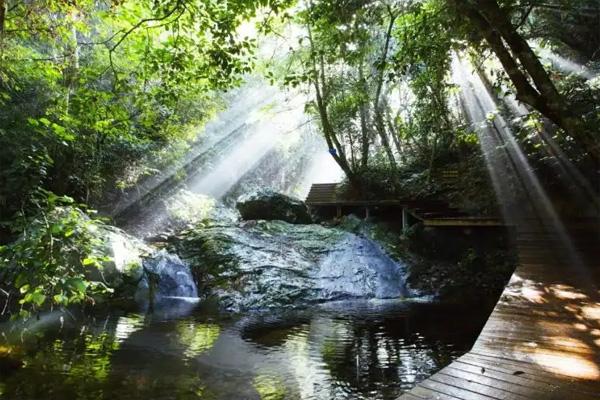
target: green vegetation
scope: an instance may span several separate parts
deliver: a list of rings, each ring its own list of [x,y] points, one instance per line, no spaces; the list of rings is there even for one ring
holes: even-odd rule
[[[138,180],[181,154],[199,126],[212,116],[219,103],[216,90],[230,87],[240,81],[241,74],[250,71],[255,40],[238,35],[237,30],[244,21],[251,20],[267,29],[269,17],[260,16],[279,11],[287,2],[276,0],[250,1],[201,1],[179,0],[153,1],[68,2],[47,0],[36,2],[4,1],[0,4],[7,12],[1,16],[0,87],[0,202],[8,206],[1,209],[0,218],[5,219],[27,205],[31,195],[38,186],[97,206],[108,192],[135,185]]]
[[[188,0],[95,2],[87,0],[71,2],[49,0],[28,2],[0,0],[0,198],[0,220],[6,228],[0,230],[0,241],[19,240],[3,250],[0,271],[2,282],[11,282],[15,288],[5,287],[3,291],[19,298],[24,309],[36,310],[46,304],[63,305],[90,300],[94,293],[108,289],[84,277],[84,269],[97,266],[96,248],[99,244],[91,230],[97,223],[75,207],[66,206],[73,200],[101,208],[115,193],[136,185],[141,180],[183,154],[197,131],[219,106],[218,90],[234,86],[252,68],[255,39],[238,35],[237,30],[245,21],[251,21],[264,29],[268,28],[270,18],[288,3],[284,0],[262,0],[200,1]],[[47,199],[38,198],[41,191]]]
[[[93,296],[113,291],[101,281],[90,279],[92,270],[103,269],[103,263],[110,260],[104,255],[104,244],[99,234],[100,221],[89,216],[90,212],[86,213],[75,206],[72,199],[65,196],[59,197],[51,193],[40,190],[32,200],[38,208],[38,212],[32,217],[23,216],[15,221],[15,228],[21,232],[19,239],[7,246],[0,247],[0,261],[4,267],[0,271],[0,282],[11,282],[18,291],[19,301],[21,308],[20,315],[28,315],[32,311],[38,311],[48,304],[55,306],[64,306],[85,302],[93,302]],[[10,294],[13,288],[4,289],[0,287],[5,293]]]
[[[461,204],[475,202],[478,209],[494,208],[493,194],[481,162],[478,139],[470,125],[465,104],[459,98],[459,89],[451,76],[452,57],[467,57],[492,94],[535,168],[546,175],[557,162],[556,146],[592,182],[596,177],[589,171],[598,158],[598,85],[537,56],[545,50],[593,67],[598,61],[598,51],[600,38],[595,27],[599,12],[595,1],[528,1],[464,0],[390,1],[307,1],[302,12],[297,13],[296,22],[306,31],[294,46],[283,73],[285,83],[292,86],[305,85],[315,96],[309,108],[319,122],[333,156],[353,184],[367,193],[447,195]],[[466,187],[446,187],[438,174],[448,169],[456,169],[471,177],[476,176],[478,198],[470,191],[466,199],[455,199]],[[515,114],[508,106],[511,98],[519,100],[525,108],[524,115]],[[557,21],[568,21],[568,26],[563,26]]]

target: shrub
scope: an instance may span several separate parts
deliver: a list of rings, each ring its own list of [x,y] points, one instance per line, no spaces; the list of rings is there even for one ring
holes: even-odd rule
[[[13,228],[21,232],[19,238],[9,245],[0,247],[0,280],[8,286],[5,291],[10,297],[14,294],[20,305],[19,315],[25,317],[46,307],[64,306],[94,301],[94,296],[107,293],[111,291],[103,282],[89,279],[91,273],[102,269],[104,263],[110,259],[104,254],[102,237],[98,232],[101,221],[92,217],[93,211],[84,211],[73,203],[73,199],[39,189],[33,203],[38,212],[31,216],[19,215]]]

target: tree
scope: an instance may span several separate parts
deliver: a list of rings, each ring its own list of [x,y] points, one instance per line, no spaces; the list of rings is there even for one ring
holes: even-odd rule
[[[464,15],[472,26],[486,41],[500,62],[515,88],[517,99],[538,111],[561,128],[578,142],[581,146],[596,161],[600,160],[600,148],[595,138],[585,130],[581,123],[557,89],[554,83],[527,41],[517,30],[505,8],[500,7],[496,0],[449,0],[454,7],[458,15]]]
[[[270,18],[290,4],[291,0],[210,0],[112,1],[99,3],[92,0],[70,2],[51,0],[28,2],[5,0],[0,6],[0,23],[0,106],[0,203],[10,205],[0,211],[2,220],[26,205],[32,192],[41,187],[99,206],[106,194],[134,184],[150,172],[149,166],[160,168],[182,152],[198,127],[211,117],[219,105],[217,91],[236,85],[253,66],[255,39],[238,35],[238,29],[244,21],[255,20],[261,29],[267,29]]]
[[[285,78],[286,83],[296,86],[301,83],[308,83],[314,93],[314,110],[333,157],[351,180],[355,180],[373,162],[380,162],[379,153],[383,154],[386,159],[385,163],[392,169],[396,168],[399,139],[393,125],[393,111],[388,98],[393,88],[390,84],[389,76],[392,66],[391,58],[396,42],[393,33],[396,20],[404,8],[403,2],[384,2],[342,0],[333,2],[327,1],[309,2],[295,20],[306,29],[306,37],[302,38],[291,56],[294,71]]]

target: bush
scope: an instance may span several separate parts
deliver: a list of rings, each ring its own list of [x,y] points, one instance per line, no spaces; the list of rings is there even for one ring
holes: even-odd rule
[[[110,260],[104,253],[102,236],[98,234],[98,229],[102,222],[89,216],[94,212],[89,210],[85,212],[76,206],[71,198],[58,195],[39,189],[33,203],[38,212],[32,216],[19,215],[13,228],[21,232],[19,238],[9,245],[0,247],[0,280],[7,285],[4,289],[10,298],[14,295],[20,306],[19,316],[27,316],[46,307],[64,306],[86,302],[94,302],[94,296],[107,293],[112,291],[103,282],[88,279],[90,275],[103,267],[103,263]]]

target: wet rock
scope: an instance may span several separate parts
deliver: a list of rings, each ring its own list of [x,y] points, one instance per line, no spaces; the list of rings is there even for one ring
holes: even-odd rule
[[[362,298],[376,298],[380,299],[404,297],[406,293],[404,286],[398,283],[403,282],[403,269],[383,251],[379,245],[372,241],[347,232],[342,239],[320,262],[318,273],[318,287],[321,291],[321,297],[330,300],[349,297]]]
[[[110,261],[105,262],[101,271],[97,270],[91,271],[92,275],[92,279],[104,281],[108,286],[117,290],[118,294],[125,296],[129,296],[133,294],[143,274],[143,259],[153,253],[153,249],[146,245],[140,240],[113,226],[105,225],[101,227],[99,234],[103,237],[105,249],[104,253],[110,257]]]
[[[257,221],[256,223],[198,229],[189,231],[172,240],[172,247],[191,267],[201,293],[215,295],[224,307],[233,310],[293,306],[343,298],[380,298],[401,297],[404,293],[403,266],[393,261],[374,243],[367,239],[340,229],[323,227],[319,225],[297,225],[279,221]]]
[[[164,249],[143,261],[143,274],[137,288],[135,295],[136,300],[142,301],[151,300],[158,300],[168,297],[177,297],[194,298],[198,295],[196,286],[192,276],[188,265],[180,259],[177,255],[169,254]]]
[[[307,207],[303,201],[278,193],[268,190],[261,190],[240,198],[237,203],[237,208],[244,220],[279,220],[288,222],[294,224],[310,224],[312,220]]]

